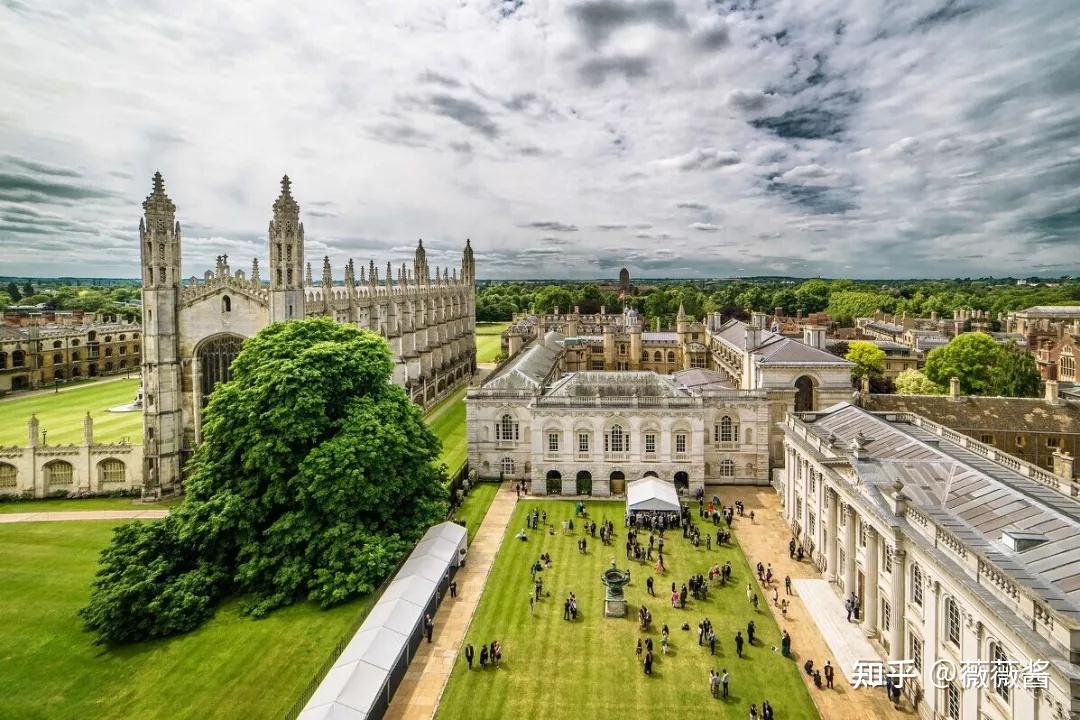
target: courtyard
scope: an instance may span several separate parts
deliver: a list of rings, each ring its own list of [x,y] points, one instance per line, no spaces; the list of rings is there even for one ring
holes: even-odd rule
[[[751,704],[769,700],[780,718],[815,718],[819,715],[799,673],[800,635],[792,632],[795,660],[779,654],[780,629],[763,603],[755,613],[746,596],[746,584],[752,580],[750,568],[736,542],[719,549],[694,548],[678,531],[668,532],[665,550],[666,573],[656,577],[656,598],[647,595],[644,579],[653,567],[625,560],[624,504],[594,500],[585,504],[589,517],[599,523],[608,518],[616,525],[613,545],[605,546],[590,536],[585,555],[578,552],[577,541],[582,537],[581,522],[575,518],[575,533],[563,533],[561,523],[574,517],[574,501],[520,501],[515,508],[477,611],[463,641],[477,647],[497,639],[504,649],[501,669],[469,670],[460,652],[436,715],[440,719],[521,717],[538,718],[593,717],[615,711],[645,718],[668,718],[684,711],[744,719]],[[711,565],[732,563],[733,580],[724,587],[713,587],[704,601],[690,599],[685,610],[670,607],[670,583],[684,584],[692,573],[706,574]],[[599,577],[614,559],[620,568],[631,568],[631,584],[626,587],[629,617],[618,619],[603,617],[604,588]],[[550,553],[553,565],[541,572],[545,594],[532,612],[528,601],[533,587],[529,568],[542,553]],[[730,672],[732,696],[726,701],[711,698],[708,685],[709,669]],[[515,539],[533,506],[545,511],[555,531],[527,530],[528,541]],[[707,616],[719,636],[715,657],[697,643],[697,624]],[[644,676],[636,642],[647,637],[655,642],[653,675]],[[742,659],[737,656],[733,637],[752,619],[757,628],[755,645],[745,645]],[[578,599],[579,613],[576,622],[563,620],[563,601],[571,591]],[[640,631],[636,614],[643,603],[653,615],[651,630]],[[671,631],[669,654],[660,654],[661,627],[666,623]],[[734,528],[737,539],[740,525],[748,520],[736,519]],[[703,531],[713,531],[711,523],[701,526]]]
[[[27,423],[32,414],[37,414],[40,430],[47,432],[47,440],[50,445],[82,443],[83,435],[82,417],[89,411],[94,421],[94,438],[96,442],[118,442],[124,440],[137,444],[141,442],[142,430],[142,412],[110,413],[108,408],[133,402],[141,381],[137,377],[132,379],[106,380],[63,387],[57,392],[47,391],[22,394],[0,400],[0,446],[23,445],[27,443]]]

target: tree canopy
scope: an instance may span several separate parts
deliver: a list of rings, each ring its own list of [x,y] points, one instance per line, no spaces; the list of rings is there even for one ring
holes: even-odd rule
[[[851,341],[848,345],[848,349],[845,358],[856,365],[852,370],[852,380],[859,380],[866,375],[872,378],[880,377],[884,374],[886,354],[872,342],[860,341]]]
[[[942,387],[936,384],[920,371],[914,368],[908,368],[899,374],[894,383],[897,394],[904,395],[931,395],[940,394],[944,392]]]
[[[1039,393],[1040,378],[1033,358],[1013,345],[1007,346],[1000,345],[990,336],[984,333],[975,332],[958,335],[946,345],[934,349],[928,354],[924,372],[928,379],[941,387],[947,387],[951,377],[958,377],[962,394],[998,396],[1033,396]]]
[[[245,342],[232,367],[232,381],[217,386],[203,415],[203,439],[187,467],[185,500],[162,522],[123,525],[103,553],[88,607],[81,611],[87,627],[104,642],[127,642],[188,631],[205,621],[226,594],[245,594],[248,610],[257,616],[307,597],[327,607],[372,590],[387,576],[414,541],[449,509],[444,468],[436,465],[440,445],[404,392],[389,382],[393,362],[385,341],[377,335],[324,318],[273,324]]]

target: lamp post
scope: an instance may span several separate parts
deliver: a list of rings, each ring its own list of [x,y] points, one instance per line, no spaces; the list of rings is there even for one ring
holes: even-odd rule
[[[58,377],[54,377],[54,394],[58,394],[60,382],[60,380]]]
[[[42,433],[42,445],[47,445],[47,430],[43,430]]]

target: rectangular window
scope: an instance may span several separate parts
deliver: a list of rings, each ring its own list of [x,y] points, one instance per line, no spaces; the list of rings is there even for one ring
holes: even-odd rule
[[[585,453],[589,451],[589,435],[585,433],[580,433],[578,436],[578,452]]]
[[[1021,435],[1017,435],[1015,438],[1015,443],[1016,447],[1020,448],[1024,447],[1025,443],[1025,438]]]
[[[810,471],[809,476],[809,489],[810,493],[816,493],[816,475],[814,471]]]
[[[859,520],[859,543],[860,547],[866,547],[867,541],[867,529],[865,523]]]
[[[619,351],[619,355],[624,356],[627,354],[627,350],[626,345],[620,343],[618,353]]]
[[[815,532],[816,522],[816,516],[812,511],[808,516],[808,531],[811,536],[813,536]]]
[[[1048,437],[1046,441],[1046,446],[1049,448],[1058,448],[1060,444],[1060,439],[1057,437]]]
[[[893,567],[893,560],[891,550],[888,546],[882,546],[882,564],[885,573],[891,574]]]
[[[655,453],[656,449],[656,438],[655,434],[648,433],[650,434],[645,434],[644,440],[645,452],[649,454]]]
[[[913,666],[915,670],[921,672],[923,667],[922,662],[923,641],[914,635],[910,635],[910,655],[913,662]]]
[[[950,720],[960,720],[960,693],[958,688],[954,683],[950,683],[945,690],[945,711],[946,717]]]
[[[980,438],[980,442],[984,444],[993,444],[993,436],[988,434],[982,434]]]
[[[946,634],[949,642],[958,647],[960,646],[960,613],[957,603],[951,598],[946,598]]]
[[[992,650],[992,656],[991,681],[994,692],[1003,700],[1007,703],[1010,697],[1009,676],[1009,661],[1008,657],[1000,643],[994,643]]]
[[[675,449],[676,453],[681,454],[686,453],[686,442],[687,436],[684,434],[675,434]]]
[[[888,601],[882,598],[881,603],[881,626],[884,631],[889,631],[891,626],[891,607]]]
[[[604,368],[604,360],[595,360],[595,359],[591,361],[591,369],[595,371],[602,371]]]
[[[923,574],[919,565],[915,564],[912,568],[912,602],[917,605],[923,606]]]
[[[556,454],[559,450],[559,434],[555,433],[548,433],[548,451]]]

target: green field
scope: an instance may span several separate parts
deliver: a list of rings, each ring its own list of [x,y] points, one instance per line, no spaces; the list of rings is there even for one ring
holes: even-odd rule
[[[167,509],[180,502],[181,498],[171,498],[158,502],[142,502],[134,498],[116,497],[94,497],[76,499],[58,498],[40,499],[11,502],[0,502],[0,514],[17,513],[72,511],[127,510]]]
[[[493,363],[501,348],[501,333],[509,326],[509,322],[499,322],[497,323],[476,323],[476,344],[477,348],[476,359],[478,363]]]
[[[369,601],[359,600],[325,611],[308,602],[279,610],[264,619],[253,620],[240,614],[238,601],[227,602],[206,625],[186,635],[109,650],[93,645],[92,637],[83,632],[76,611],[86,603],[99,552],[111,536],[113,523],[99,521],[0,525],[0,547],[4,548],[0,571],[0,659],[5,670],[0,675],[0,716],[25,719],[144,718],[279,718],[295,701],[338,640]]]
[[[528,718],[532,720],[605,717],[613,711],[636,718],[668,719],[677,715],[746,719],[749,705],[768,699],[781,719],[807,719],[819,717],[799,674],[797,662],[771,650],[779,641],[779,630],[768,611],[753,612],[744,593],[751,572],[739,548],[695,549],[677,533],[669,533],[665,551],[668,574],[657,578],[655,599],[646,595],[644,579],[652,567],[632,563],[632,583],[625,589],[630,608],[627,619],[603,618],[604,588],[599,577],[613,557],[626,569],[622,504],[591,502],[586,505],[594,519],[610,518],[617,525],[613,547],[605,547],[590,537],[586,556],[576,550],[580,527],[574,537],[529,530],[529,542],[514,539],[531,504],[519,502],[465,641],[477,647],[496,639],[503,645],[503,662],[500,670],[468,670],[462,656],[457,660],[436,717],[441,720],[497,718]],[[670,608],[670,586],[727,559],[733,563],[733,583],[710,591],[708,601],[689,600],[687,609]],[[549,596],[543,598],[531,615],[528,600],[531,588],[530,565],[543,552],[551,552],[554,565],[541,573]],[[731,677],[731,699],[714,701],[708,691],[708,670],[727,668]],[[697,644],[697,625],[703,617],[711,618],[719,639],[716,658]],[[651,676],[645,676],[634,645],[646,635],[654,640],[656,661]],[[733,640],[736,630],[744,632],[749,619],[755,620],[759,641],[737,658]],[[540,504],[556,527],[573,513],[573,502],[565,501]],[[563,601],[570,591],[578,598],[579,614],[577,622],[563,621]],[[653,629],[646,634],[638,630],[637,612],[643,601],[653,614]],[[671,648],[667,656],[660,653],[660,629],[665,622],[670,627]],[[679,629],[688,622],[691,631]]]
[[[500,487],[499,483],[479,483],[472,488],[460,507],[454,510],[452,519],[465,521],[468,534],[468,542],[471,543]]]
[[[429,425],[442,444],[441,462],[445,463],[451,475],[457,472],[465,461],[467,456],[467,443],[465,398],[466,388],[461,387],[429,411],[425,416]]]
[[[83,432],[82,419],[89,410],[94,420],[94,439],[99,442],[115,442],[125,438],[136,444],[141,443],[142,427],[142,416],[141,412],[109,413],[108,408],[129,403],[133,400],[140,383],[138,378],[123,380],[98,382],[73,386],[56,393],[37,393],[0,400],[0,445],[25,445],[27,441],[27,422],[33,413],[38,416],[40,430],[46,431],[48,444],[76,444],[82,442]]]

